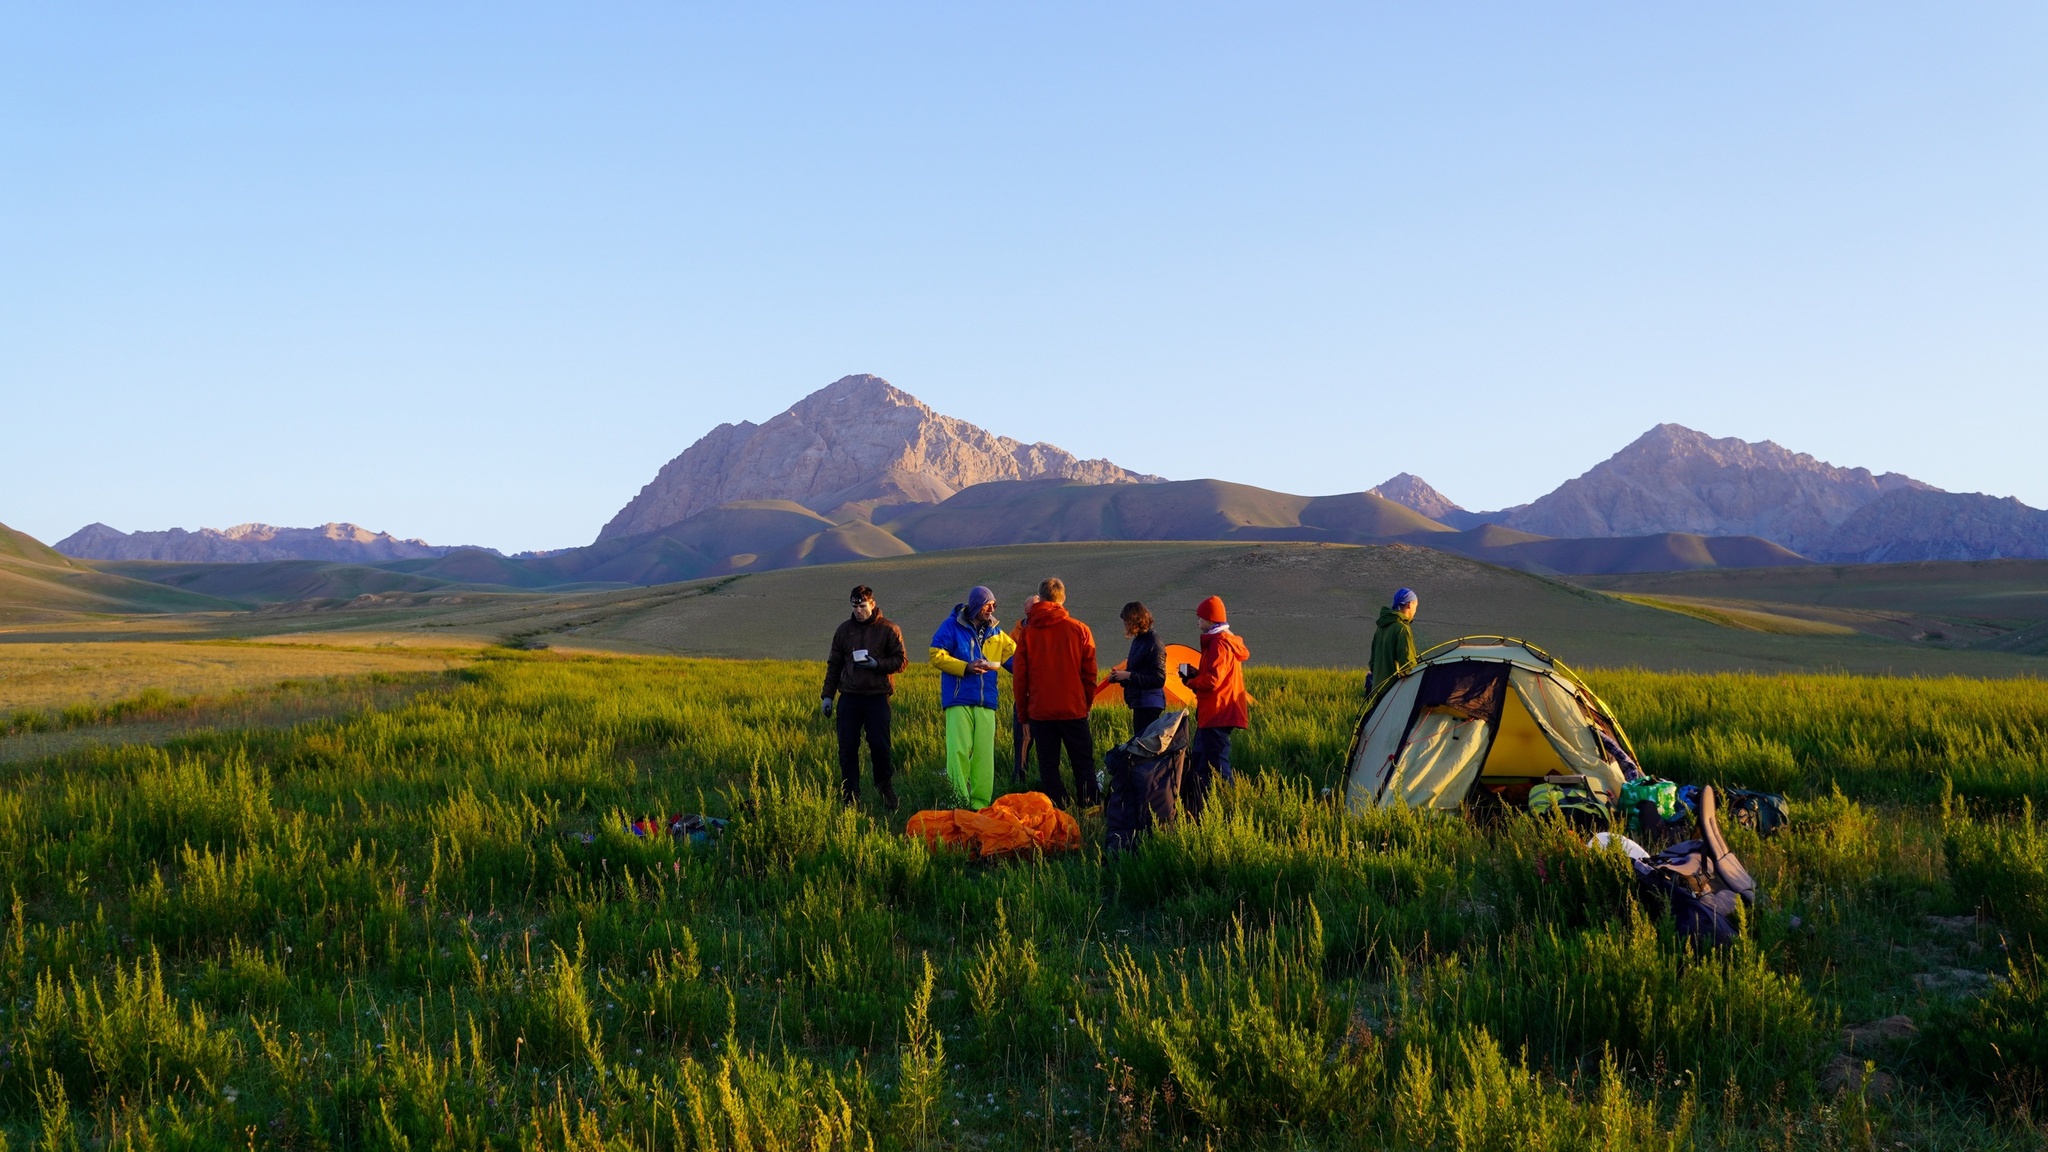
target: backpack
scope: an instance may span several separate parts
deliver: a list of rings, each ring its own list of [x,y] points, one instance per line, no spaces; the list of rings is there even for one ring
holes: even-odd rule
[[[1755,901],[1755,881],[1729,850],[1715,820],[1715,799],[1712,787],[1704,787],[1700,794],[1700,826],[1704,838],[1679,843],[1634,864],[1641,900],[1655,911],[1670,910],[1678,933],[1697,942],[1719,946],[1732,943],[1737,934],[1737,910]]]
[[[702,845],[720,836],[729,822],[723,819],[696,814],[680,814],[673,814],[667,819],[666,828],[668,835],[679,843],[691,845]]]
[[[1789,810],[1785,798],[1780,795],[1731,787],[1726,791],[1729,798],[1728,805],[1734,816],[1736,823],[1763,836],[1773,835],[1789,822]]]
[[[1106,847],[1111,853],[1133,849],[1140,834],[1154,827],[1175,824],[1182,776],[1190,740],[1187,711],[1167,711],[1144,732],[1109,750],[1104,757]]]
[[[1609,809],[1589,788],[1576,784],[1562,784],[1545,782],[1531,787],[1527,803],[1530,814],[1539,817],[1554,814],[1576,828],[1589,831],[1597,831],[1606,827],[1610,817]]]

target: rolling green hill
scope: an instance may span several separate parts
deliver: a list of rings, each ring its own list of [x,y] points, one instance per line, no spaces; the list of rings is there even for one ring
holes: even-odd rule
[[[1348,542],[1451,530],[1401,505],[1369,493],[1310,498],[1215,480],[1146,484],[1085,485],[1051,480],[994,482],[965,489],[940,505],[878,510],[884,528],[919,551],[1049,542],[1261,539]]]
[[[913,549],[883,530],[860,520],[840,525],[789,501],[749,501],[720,506],[656,532],[612,539],[542,557],[509,559],[479,550],[461,550],[432,561],[409,561],[383,567],[446,580],[522,588],[560,587],[566,585],[650,585],[744,572],[907,554]]]
[[[1431,546],[1289,542],[1080,541],[910,553],[905,540],[861,519],[836,525],[794,504],[762,502],[715,509],[672,529],[544,557],[512,559],[476,550],[376,566],[299,561],[247,564],[74,561],[13,530],[0,529],[0,622],[34,628],[41,638],[80,637],[329,635],[356,643],[369,633],[428,642],[528,643],[626,651],[777,657],[815,656],[854,583],[873,584],[915,648],[971,584],[987,583],[1001,594],[1009,618],[1046,574],[1068,580],[1077,613],[1102,629],[1103,649],[1115,657],[1117,609],[1129,598],[1149,601],[1174,637],[1193,628],[1184,617],[1202,596],[1220,593],[1265,662],[1349,666],[1362,662],[1379,604],[1398,585],[1423,592],[1418,634],[1425,642],[1476,632],[1524,636],[1576,664],[1674,669],[1825,669],[1923,674],[2044,674],[2048,652],[2048,561],[2005,561],[1716,570],[1565,579],[1489,564]],[[1142,486],[988,485],[945,515],[962,516],[983,498],[1012,524],[1052,532],[1107,525],[1121,531],[1173,531],[1185,518],[1249,535],[1396,527],[1415,514],[1376,497],[1308,500],[1215,482],[1190,482],[1149,503],[1119,507],[1102,488]],[[1490,526],[1470,532],[1434,531],[1421,539],[1525,558],[1544,545],[1590,544],[1615,550],[1610,560],[1674,555],[1669,538],[1555,542]],[[1688,537],[1710,558],[1737,559],[1752,542]],[[931,507],[895,521],[911,536],[940,527]],[[742,538],[761,552],[717,554]]]
[[[232,610],[238,606],[215,598],[101,571],[89,563],[68,558],[29,536],[0,523],[0,625],[53,622],[86,615]]]
[[[406,573],[376,566],[307,560],[248,563],[221,563],[149,561],[97,561],[91,563],[102,572],[188,591],[246,608],[287,602],[329,599],[349,600],[358,596],[402,592],[428,592],[452,587],[452,581]]]
[[[1864,633],[1928,645],[2048,654],[2048,560],[1986,560],[1658,573],[1573,578],[1583,586],[1640,596],[1665,597],[1709,607],[1728,606],[1852,628]]]
[[[1677,670],[1830,670],[1905,674],[2036,675],[2048,673],[2048,660],[1989,651],[1957,650],[1822,629],[1767,630],[1631,602],[1556,579],[1492,566],[1448,553],[1408,546],[1096,542],[962,550],[724,577],[655,587],[554,595],[493,596],[448,607],[413,603],[224,622],[222,634],[305,633],[348,644],[354,636],[405,643],[504,642],[578,649],[755,657],[819,658],[854,583],[873,585],[914,654],[968,587],[983,582],[998,591],[1001,617],[1012,621],[1041,578],[1059,574],[1070,587],[1070,607],[1096,630],[1106,665],[1121,655],[1117,611],[1126,600],[1142,599],[1155,610],[1167,639],[1186,642],[1194,633],[1192,606],[1209,593],[1222,595],[1257,660],[1269,664],[1352,666],[1363,664],[1378,607],[1397,586],[1415,587],[1423,596],[1417,634],[1424,644],[1480,632],[1520,635],[1579,665]]]
[[[1450,536],[1412,537],[1413,542],[1446,549],[1497,564],[1553,574],[1606,574],[1664,572],[1706,569],[1795,567],[1811,565],[1811,561],[1777,544],[1752,536],[1705,536],[1688,533],[1662,533],[1646,536],[1564,539],[1541,537],[1492,524]]]

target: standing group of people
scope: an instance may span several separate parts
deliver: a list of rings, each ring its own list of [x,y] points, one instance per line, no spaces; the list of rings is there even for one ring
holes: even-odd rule
[[[1088,719],[1099,687],[1095,639],[1089,627],[1066,611],[1066,585],[1056,577],[1044,580],[1015,627],[1005,633],[996,616],[996,595],[984,585],[973,588],[932,634],[927,661],[940,672],[948,777],[963,806],[980,810],[992,801],[1000,670],[1012,674],[1014,781],[1023,780],[1027,753],[1036,750],[1039,788],[1056,803],[1099,804],[1094,741]],[[851,592],[851,616],[836,629],[827,665],[820,711],[837,719],[842,796],[850,804],[860,797],[859,746],[867,742],[876,789],[889,809],[897,809],[889,733],[894,677],[908,662],[901,630],[881,613],[872,590],[863,584]],[[1230,628],[1223,600],[1211,595],[1194,608],[1201,631],[1200,661],[1174,670],[1195,697],[1196,730],[1182,798],[1191,815],[1198,815],[1213,778],[1231,779],[1231,736],[1248,725],[1250,702],[1241,669],[1250,649]],[[1119,613],[1130,649],[1122,667],[1106,679],[1120,685],[1136,736],[1159,720],[1167,706],[1166,650],[1147,606],[1132,601]],[[1074,783],[1069,791],[1059,769],[1063,752]]]
[[[927,661],[940,672],[947,776],[963,806],[978,810],[992,803],[1000,670],[1013,676],[1013,782],[1023,782],[1027,754],[1035,748],[1040,788],[1056,803],[1099,804],[1094,743],[1089,717],[1099,685],[1095,639],[1089,627],[1066,611],[1066,585],[1057,577],[1045,579],[1013,630],[1001,630],[994,591],[977,585],[934,631]],[[823,688],[821,714],[836,719],[843,800],[855,804],[860,794],[859,747],[867,743],[876,790],[891,812],[900,806],[893,784],[891,731],[894,678],[909,662],[900,628],[882,614],[872,589],[862,584],[850,592],[850,616],[834,632]],[[1223,600],[1211,595],[1193,609],[1201,630],[1200,662],[1174,670],[1195,697],[1196,729],[1182,787],[1182,807],[1198,818],[1213,779],[1232,779],[1231,737],[1248,725],[1251,702],[1240,670],[1251,652],[1231,629]],[[1134,600],[1119,613],[1130,649],[1122,666],[1106,678],[1120,685],[1136,737],[1158,722],[1167,706],[1167,655],[1149,608]],[[1366,697],[1414,666],[1417,656],[1411,625],[1420,604],[1417,593],[1401,587],[1379,615],[1371,648]],[[1063,752],[1075,784],[1070,793],[1059,771]]]

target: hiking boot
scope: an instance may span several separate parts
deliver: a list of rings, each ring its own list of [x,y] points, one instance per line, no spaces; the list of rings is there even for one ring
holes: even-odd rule
[[[885,808],[890,812],[896,812],[900,806],[900,801],[896,792],[891,788],[886,787],[879,790]]]

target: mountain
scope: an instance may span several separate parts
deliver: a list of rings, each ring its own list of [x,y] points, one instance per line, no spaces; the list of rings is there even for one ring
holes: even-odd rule
[[[1415,511],[1430,519],[1459,530],[1475,529],[1483,525],[1501,522],[1513,509],[1497,512],[1472,512],[1461,507],[1419,477],[1403,472],[1367,491]]]
[[[1874,475],[1863,468],[1840,468],[1770,442],[1752,443],[1733,438],[1716,439],[1676,424],[1661,424],[1594,468],[1526,506],[1512,511],[1500,521],[1512,528],[1553,537],[1617,537],[1672,532],[1708,535],[1755,535],[1805,554],[1828,551],[1833,533],[1858,510],[1892,491],[1939,491],[1896,472]]]
[[[668,463],[598,534],[599,542],[659,530],[721,505],[745,501],[776,500],[794,503],[837,520],[866,517],[874,508],[908,503],[936,504],[967,487],[991,481],[1060,478],[1094,484],[1154,482],[1160,478],[1131,472],[1105,460],[1083,460],[1047,443],[1024,444],[938,412],[875,375],[849,375],[807,397],[765,423],[721,424]]]
[[[1814,551],[1815,558],[1843,563],[2048,558],[2048,511],[2033,509],[2015,499],[1943,492],[1931,489],[1904,489],[1890,492],[1856,510]]]
[[[195,532],[178,529],[124,533],[99,522],[82,528],[55,545],[56,550],[75,559],[118,561],[165,561],[246,563],[291,560],[367,563],[442,556],[457,549],[450,546],[434,546],[417,539],[402,539],[347,523],[329,523],[316,528],[285,528],[257,523],[242,524],[223,530],[203,528]]]
[[[1419,513],[1428,519],[1448,523],[1444,516],[1466,511],[1419,477],[1403,471],[1379,485],[1367,490],[1371,494],[1385,498]]]
[[[719,506],[655,532],[613,539],[533,560],[463,553],[390,567],[440,579],[513,587],[655,583],[837,562],[976,548],[1084,542],[1249,541],[1417,545],[1542,573],[1622,573],[1743,564],[1757,566],[1809,563],[1781,547],[1752,537],[1709,538],[1669,534],[1619,540],[1555,540],[1494,525],[1460,533],[1380,495],[1367,492],[1308,497],[1215,480],[1096,484],[1048,479],[997,481],[971,486],[938,503],[876,507],[876,522],[853,518],[838,524],[792,501],[748,501]]]

